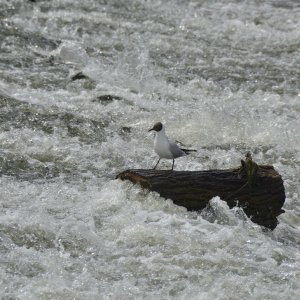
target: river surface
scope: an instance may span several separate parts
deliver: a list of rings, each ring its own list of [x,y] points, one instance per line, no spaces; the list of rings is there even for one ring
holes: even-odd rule
[[[300,149],[300,0],[249,1],[169,0],[54,0],[48,1],[0,0],[0,299],[209,299],[300,299],[300,209],[299,205]],[[212,199],[203,213],[189,212],[154,193],[115,178],[116,174],[129,168],[152,168],[157,160],[153,147],[153,135],[147,131],[158,121],[164,122],[169,137],[199,151],[194,154],[176,159],[175,170],[200,170],[237,167],[248,150],[258,164],[272,164],[283,177],[286,192],[285,213],[280,216],[277,228],[272,233],[251,222],[240,209],[231,209],[218,197]],[[171,161],[162,161],[160,169],[171,168]]]

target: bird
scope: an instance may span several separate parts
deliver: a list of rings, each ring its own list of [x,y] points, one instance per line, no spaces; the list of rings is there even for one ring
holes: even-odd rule
[[[190,149],[184,149],[179,147],[175,142],[169,141],[169,140],[165,133],[165,128],[161,122],[156,122],[152,128],[148,130],[148,132],[153,131],[155,131],[154,148],[155,152],[158,154],[159,158],[158,162],[156,164],[153,169],[157,169],[156,168],[162,158],[167,159],[172,159],[173,161],[171,170],[173,170],[174,166],[174,161],[176,158],[188,155],[191,152],[195,152],[198,150]]]

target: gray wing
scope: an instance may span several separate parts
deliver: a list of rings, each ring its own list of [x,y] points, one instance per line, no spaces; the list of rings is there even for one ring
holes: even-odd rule
[[[181,150],[177,144],[173,142],[170,142],[169,149],[172,154],[174,158],[179,158],[177,157],[185,156],[186,154],[185,152]]]

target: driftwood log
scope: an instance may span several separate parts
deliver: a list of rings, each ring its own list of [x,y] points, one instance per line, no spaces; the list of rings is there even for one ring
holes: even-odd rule
[[[172,199],[175,204],[186,207],[189,210],[202,210],[214,196],[218,196],[227,203],[230,208],[237,206],[242,207],[245,213],[253,222],[273,230],[278,224],[277,217],[285,211],[281,209],[285,200],[285,192],[282,178],[276,170],[271,166],[259,166],[253,162],[251,157],[242,162],[241,168],[222,170],[190,171],[148,170],[138,169],[127,170],[121,173],[116,177],[125,180],[129,180],[135,183],[139,183],[142,187],[159,193],[162,197]]]

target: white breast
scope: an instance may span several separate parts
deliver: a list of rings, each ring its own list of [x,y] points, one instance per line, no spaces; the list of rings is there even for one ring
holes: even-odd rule
[[[170,145],[169,141],[164,132],[164,130],[159,131],[161,132],[157,132],[155,137],[154,144],[154,148],[155,152],[159,155],[160,158],[171,159],[173,159],[173,156],[169,149],[169,145]]]

